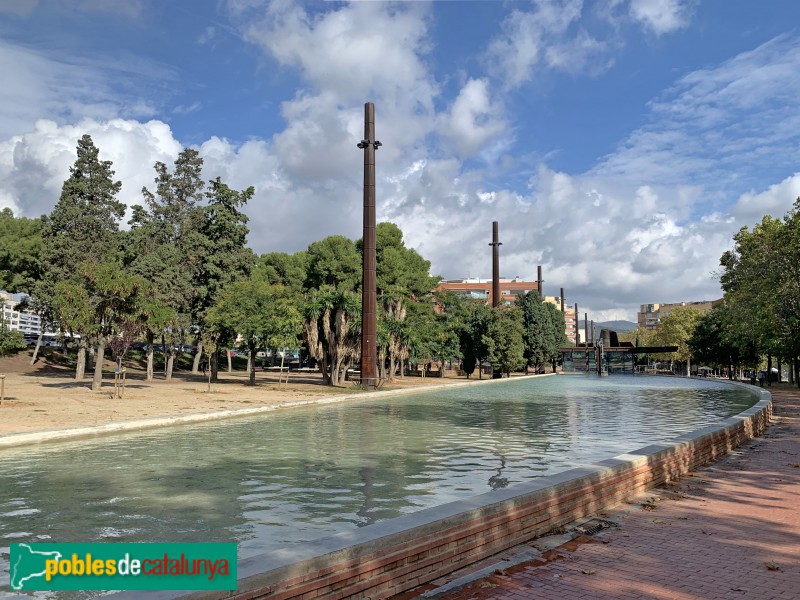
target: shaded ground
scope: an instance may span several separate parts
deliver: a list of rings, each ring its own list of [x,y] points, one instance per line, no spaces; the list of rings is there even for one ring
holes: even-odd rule
[[[219,382],[212,384],[209,392],[206,378],[186,371],[176,371],[171,382],[164,381],[163,371],[154,381],[147,382],[143,371],[135,363],[128,363],[124,399],[114,398],[114,362],[105,361],[103,390],[91,392],[91,373],[82,382],[73,379],[73,369],[67,364],[59,364],[60,355],[51,353],[31,367],[29,353],[22,353],[16,357],[0,359],[0,373],[5,375],[5,399],[0,409],[0,435],[4,434],[102,424],[150,417],[246,408],[295,400],[327,397],[358,392],[354,382],[341,387],[324,386],[319,373],[290,373],[288,385],[278,383],[278,373],[258,370],[256,387],[246,385],[247,373],[243,370],[230,373],[220,371]],[[388,383],[381,389],[391,389],[463,382],[465,377],[423,378],[414,376]]]
[[[593,600],[675,599],[680,600],[745,599],[800,599],[800,391],[781,385],[772,388],[776,420],[766,434],[714,466],[707,467],[631,503],[598,516],[618,524],[594,536],[582,536],[514,566],[493,560],[494,574],[437,597],[452,600],[514,599]],[[535,541],[527,546],[527,551],[546,550]]]

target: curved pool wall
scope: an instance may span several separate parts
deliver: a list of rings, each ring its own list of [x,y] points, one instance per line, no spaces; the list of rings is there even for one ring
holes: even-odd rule
[[[240,560],[238,567],[238,589],[234,592],[152,592],[147,598],[268,598],[274,600],[297,598],[389,598],[541,535],[553,529],[630,498],[723,457],[736,448],[764,432],[770,424],[772,405],[770,392],[731,382],[756,394],[759,400],[750,408],[719,423],[679,436],[667,443],[651,445],[604,460],[541,478],[532,483],[494,491],[434,507],[304,544]],[[114,598],[138,598],[143,594],[122,592]]]

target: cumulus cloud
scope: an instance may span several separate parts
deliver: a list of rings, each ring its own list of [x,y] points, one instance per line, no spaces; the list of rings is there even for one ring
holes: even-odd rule
[[[470,79],[462,88],[446,114],[441,118],[440,125],[441,134],[455,153],[463,157],[471,156],[485,148],[507,129],[507,125],[501,116],[502,108],[491,101],[488,81],[484,79]]]
[[[689,3],[682,0],[631,0],[629,10],[631,17],[642,24],[649,30],[658,35],[674,31],[687,25],[691,14],[691,7]]]
[[[795,201],[800,198],[800,173],[796,173],[779,183],[771,185],[768,189],[760,192],[750,191],[741,195],[731,211],[737,221],[743,225],[752,225],[760,221],[766,213],[776,217],[781,217],[790,209]]]
[[[59,198],[61,187],[75,161],[77,140],[84,134],[89,134],[100,151],[100,159],[112,161],[116,179],[122,182],[121,200],[130,205],[142,202],[140,191],[143,185],[152,186],[154,175],[152,167],[157,160],[171,164],[181,148],[167,125],[160,121],[140,122],[132,120],[113,119],[108,121],[85,119],[74,124],[61,126],[50,120],[38,120],[33,131],[0,142],[0,178],[3,182],[0,201],[19,214],[33,216],[49,213]]]
[[[491,72],[495,72],[506,88],[513,88],[530,81],[538,69],[556,69],[572,73],[587,72],[600,72],[612,63],[608,55],[608,44],[595,38],[579,25],[583,10],[583,0],[536,0],[530,10],[514,9],[502,24],[502,32],[490,44],[487,53]]]
[[[632,23],[658,35],[670,33],[688,25],[692,14],[691,3],[681,0],[617,0],[591,5],[580,0],[533,0],[531,8],[514,8],[502,24],[502,31],[492,39],[487,50],[488,71],[494,74],[507,90],[525,85],[534,79],[539,71],[560,71],[575,75],[582,74],[597,76],[613,66],[617,52],[624,46],[624,40],[619,31]]]

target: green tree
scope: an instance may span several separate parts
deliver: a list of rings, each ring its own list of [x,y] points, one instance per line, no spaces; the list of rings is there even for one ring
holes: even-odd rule
[[[709,312],[699,317],[696,324],[688,345],[692,355],[695,360],[717,368],[727,368],[731,378],[736,368],[745,365],[753,365],[757,360],[753,345],[740,346],[736,340],[736,334],[732,326],[731,315],[728,306],[723,303],[715,307]]]
[[[8,356],[16,353],[26,348],[24,337],[21,331],[13,331],[8,328],[2,313],[0,313],[0,357]]]
[[[674,309],[666,316],[661,319],[660,325],[654,336],[654,341],[660,345],[678,346],[678,350],[672,354],[671,358],[687,364],[687,373],[691,373],[691,364],[692,352],[689,343],[692,337],[697,322],[700,316],[700,312],[690,306],[679,306]]]
[[[78,265],[77,274],[79,278],[59,282],[56,287],[58,294],[53,305],[54,314],[62,325],[72,331],[80,331],[82,343],[87,337],[97,343],[96,361],[92,388],[95,392],[102,387],[102,372],[105,350],[111,336],[120,331],[133,328],[140,322],[139,305],[149,286],[145,280],[122,270],[119,263],[112,262],[98,263],[91,261],[85,261]]]
[[[776,355],[793,362],[796,379],[800,383],[800,281],[800,198],[782,220],[766,216],[751,230],[743,227],[734,237],[734,248],[722,255],[720,280],[732,318],[730,325],[739,347],[753,346],[758,354]]]
[[[181,344],[192,321],[192,310],[198,294],[198,281],[203,259],[204,240],[200,231],[203,221],[203,208],[200,204],[205,186],[202,177],[202,159],[196,150],[187,148],[180,152],[174,163],[172,171],[161,161],[155,163],[154,191],[143,187],[144,206],[134,206],[130,233],[126,241],[127,260],[133,272],[153,282],[156,287],[152,316],[145,331],[148,343],[148,373],[152,378],[153,340],[159,335],[164,343],[167,360],[164,377],[170,381],[173,371],[176,345]]]
[[[231,344],[238,338],[249,353],[249,385],[255,385],[255,370],[257,353],[271,347],[285,346],[295,342],[302,329],[302,319],[290,292],[282,286],[273,285],[259,279],[246,279],[232,282],[222,289],[215,303],[207,312],[206,325],[210,330],[219,334],[219,339]]]
[[[546,352],[547,359],[553,366],[553,371],[555,373],[556,363],[561,357],[560,349],[568,345],[569,341],[566,335],[566,324],[563,313],[553,303],[546,303],[544,305],[549,325]]]
[[[462,359],[462,368],[469,378],[477,366],[479,373],[479,379],[482,378],[481,364],[489,357],[488,347],[486,342],[492,320],[492,309],[486,305],[483,301],[475,299],[465,299],[464,305],[465,311],[461,320],[461,325],[458,330],[460,348]],[[448,306],[447,310],[451,310]]]
[[[511,371],[521,369],[525,364],[525,347],[523,337],[523,314],[519,307],[490,309],[492,314],[487,333],[483,338],[488,351],[488,357],[494,370],[505,372],[508,377]]]
[[[563,315],[555,305],[543,301],[537,291],[531,291],[517,298],[517,306],[522,310],[523,326],[523,335],[526,364],[538,370],[543,368],[545,364],[553,362],[558,358],[560,348],[567,345],[568,341],[565,334],[565,323]]]
[[[385,322],[386,337],[384,341],[385,346],[378,353],[388,355],[389,365],[388,374],[382,374],[384,378],[393,379],[405,353],[404,346],[408,340],[408,328],[404,324],[406,317],[406,304],[410,302],[429,302],[427,298],[440,279],[429,275],[430,262],[422,258],[416,250],[406,247],[403,241],[403,233],[397,225],[388,222],[378,223],[376,230],[376,290],[379,303],[379,321]],[[359,239],[356,245],[359,251],[363,251],[363,241]],[[383,370],[385,363],[379,363],[379,369]]]
[[[333,235],[309,245],[307,253],[308,262],[305,289],[314,289],[329,288],[339,292],[355,292],[360,290],[362,266],[361,257],[353,241],[341,235]]]
[[[33,305],[42,317],[43,326],[55,326],[53,304],[56,298],[56,285],[63,281],[71,281],[78,285],[85,283],[79,272],[79,265],[88,261],[100,264],[117,262],[119,254],[119,221],[125,212],[125,206],[115,198],[121,187],[121,182],[113,180],[112,162],[99,160],[99,152],[89,135],[85,135],[78,141],[76,161],[70,169],[70,175],[63,185],[59,200],[48,217],[43,220],[41,258],[42,276],[35,286]],[[87,338],[82,334],[76,367],[76,380],[84,377]],[[98,349],[98,360],[102,361],[102,355]]]
[[[360,354],[360,298],[354,293],[324,289],[310,292],[303,308],[304,326],[304,338],[309,352],[319,365],[323,378],[325,385],[337,385],[341,383],[340,373],[346,370],[353,360]]]
[[[246,280],[250,275],[257,261],[256,255],[247,247],[248,219],[241,209],[252,197],[255,191],[252,186],[242,191],[233,190],[218,178],[209,181],[209,188],[206,194],[207,204],[203,209],[199,232],[193,253],[197,257],[191,309],[192,320],[194,324],[202,326],[206,312],[222,289],[238,280]],[[195,356],[193,372],[197,373],[202,350],[202,333],[198,350]],[[216,375],[215,362],[212,360],[212,370]]]
[[[299,295],[302,295],[304,284],[307,278],[308,266],[308,252],[300,251],[293,254],[278,252],[267,253],[260,256],[254,272],[258,277],[270,283],[282,285],[294,291]]]
[[[35,283],[41,276],[41,264],[39,259],[41,250],[43,222],[42,218],[31,219],[23,217],[15,218],[10,208],[5,208],[0,211],[0,289],[12,292],[22,292],[31,293]]]

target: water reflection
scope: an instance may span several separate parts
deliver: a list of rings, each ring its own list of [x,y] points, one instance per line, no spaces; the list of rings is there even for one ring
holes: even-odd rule
[[[16,541],[237,541],[241,556],[316,538],[457,499],[526,482],[543,475],[629,451],[723,419],[753,404],[755,397],[747,391],[709,382],[623,377],[610,378],[564,377],[510,382],[410,396],[299,409],[246,420],[226,421],[2,452],[0,456],[0,547]]]

